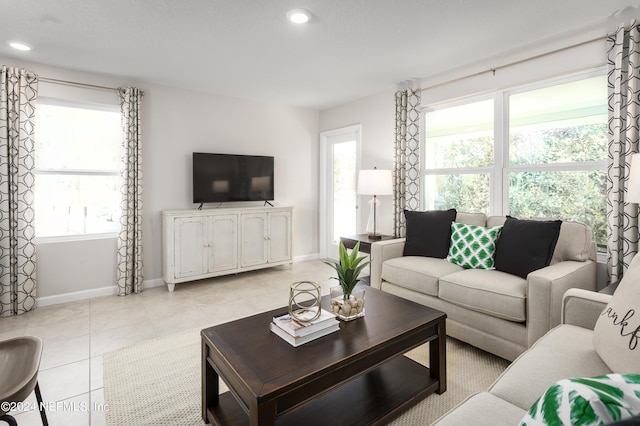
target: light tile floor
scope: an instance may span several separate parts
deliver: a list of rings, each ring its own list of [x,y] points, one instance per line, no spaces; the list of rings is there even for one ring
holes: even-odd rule
[[[141,293],[124,297],[106,296],[39,308],[20,316],[0,318],[0,339],[24,335],[36,335],[45,341],[39,376],[39,382],[50,426],[70,426],[105,425],[102,365],[104,354],[145,340],[164,336],[185,330],[205,327],[287,305],[289,285],[297,281],[308,280],[318,282],[322,288],[322,294],[328,294],[330,286],[338,285],[335,280],[330,279],[336,272],[318,260],[293,263],[292,267],[280,267],[187,283],[177,284],[174,293],[168,293],[166,286],[146,289]],[[26,411],[13,413],[20,426],[41,425],[38,411],[31,408],[37,403],[33,393],[27,400]]]

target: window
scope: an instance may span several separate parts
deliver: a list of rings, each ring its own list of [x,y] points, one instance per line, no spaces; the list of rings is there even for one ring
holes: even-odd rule
[[[467,211],[489,212],[490,184],[494,161],[494,101],[490,99],[433,111],[426,114],[425,124],[426,134],[425,164],[426,174],[424,184],[425,205],[429,208],[442,210],[452,208]]]
[[[604,72],[589,74],[524,89],[494,93],[490,99],[471,102],[425,111],[425,208],[443,209],[453,207],[463,211],[476,211],[495,214],[508,214],[518,217],[557,218],[585,222],[593,228],[595,241],[603,248],[606,243],[606,218],[605,177],[607,150],[607,83]]]
[[[513,216],[530,217],[553,217],[584,222],[592,226],[597,244],[606,245],[606,221],[605,176],[607,152],[607,83],[605,75],[601,75],[549,87],[509,95],[509,159],[505,178],[508,183],[508,210]]]
[[[117,105],[101,107],[63,102],[51,99],[39,99],[36,117],[34,213],[36,237],[71,236],[89,234],[112,233],[119,231],[120,207],[120,158],[122,133],[120,112]]]

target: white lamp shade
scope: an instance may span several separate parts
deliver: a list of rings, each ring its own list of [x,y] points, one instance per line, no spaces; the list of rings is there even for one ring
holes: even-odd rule
[[[627,182],[627,189],[625,202],[629,203],[640,203],[640,154],[633,154],[631,157],[630,169]]]
[[[393,194],[391,170],[382,170],[375,169],[371,170],[359,170],[357,193],[363,195],[391,195]]]

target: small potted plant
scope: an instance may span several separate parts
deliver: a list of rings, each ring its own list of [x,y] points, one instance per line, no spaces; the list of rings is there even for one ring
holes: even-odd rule
[[[362,271],[370,262],[363,262],[366,256],[362,256],[358,257],[359,241],[354,247],[350,255],[344,246],[341,241],[339,248],[339,262],[328,259],[322,261],[336,270],[337,277],[331,277],[338,280],[340,287],[334,287],[330,289],[331,295],[331,310],[339,318],[345,320],[350,320],[364,316],[364,309],[365,301],[363,288],[354,289],[359,281],[359,276]]]

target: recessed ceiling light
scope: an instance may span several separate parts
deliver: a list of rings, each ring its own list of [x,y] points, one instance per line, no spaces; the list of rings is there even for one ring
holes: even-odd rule
[[[25,43],[21,42],[14,41],[10,41],[9,43],[8,41],[9,46],[17,50],[26,51],[34,50],[33,49],[33,47]]]
[[[311,14],[307,11],[303,9],[292,9],[287,12],[287,18],[292,22],[298,24],[303,24],[308,22],[311,18]]]

